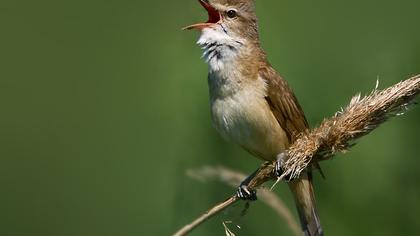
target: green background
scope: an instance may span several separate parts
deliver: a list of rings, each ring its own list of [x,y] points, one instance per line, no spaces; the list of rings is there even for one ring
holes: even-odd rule
[[[232,194],[233,190],[218,183],[200,183],[185,176],[185,170],[206,165],[224,165],[250,174],[260,163],[236,146],[222,140],[212,127],[210,121],[206,75],[208,66],[200,59],[201,51],[195,43],[198,32],[182,32],[179,28],[206,19],[206,13],[195,0],[171,1],[122,0],[118,1],[47,1],[1,0],[0,8],[0,235],[40,235],[44,236],[85,235],[169,235],[212,205]],[[420,72],[420,33],[418,12],[420,0],[387,1],[377,0],[363,1],[259,0],[257,4],[262,44],[275,68],[289,81],[306,113],[310,124],[314,126],[346,104],[353,94],[370,92],[379,78],[381,89]],[[420,160],[419,155],[420,109],[417,105],[406,115],[392,120],[359,142],[349,153],[322,164],[327,179],[315,175],[318,207],[326,235],[414,235],[420,231]],[[291,235],[288,226],[264,205],[256,202],[245,217],[235,220],[242,228],[236,235]],[[193,235],[224,235],[221,221],[236,218],[244,204],[240,204],[196,230]],[[287,187],[281,183],[275,190],[296,213]]]

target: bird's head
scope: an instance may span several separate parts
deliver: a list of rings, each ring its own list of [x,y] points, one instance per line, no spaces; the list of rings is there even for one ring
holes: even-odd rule
[[[231,40],[243,43],[258,42],[258,34],[257,19],[255,12],[254,4],[253,0],[199,0],[199,3],[208,11],[208,18],[207,22],[194,24],[186,27],[183,29],[196,29],[202,31],[202,37],[204,36],[221,40]]]

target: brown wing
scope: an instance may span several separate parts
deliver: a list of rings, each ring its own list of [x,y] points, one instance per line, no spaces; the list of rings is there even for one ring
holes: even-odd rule
[[[308,124],[303,111],[296,98],[293,92],[290,88],[285,80],[280,77],[277,73],[272,67],[268,65],[263,67],[260,71],[260,76],[266,80],[267,86],[267,92],[266,99],[274,115],[282,128],[285,130],[290,142],[293,142],[298,134],[308,129]]]

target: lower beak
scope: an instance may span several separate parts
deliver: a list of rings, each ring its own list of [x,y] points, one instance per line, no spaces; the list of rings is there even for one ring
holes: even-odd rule
[[[212,23],[198,23],[196,24],[190,25],[183,28],[181,29],[184,30],[189,30],[194,29],[201,30],[210,26],[214,24]]]

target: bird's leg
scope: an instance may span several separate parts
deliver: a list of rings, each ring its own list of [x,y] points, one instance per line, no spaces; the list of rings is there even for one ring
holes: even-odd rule
[[[286,160],[287,156],[284,152],[281,153],[277,155],[277,160],[275,164],[275,170],[274,170],[277,177],[281,177],[284,172],[283,167],[282,169],[283,164]],[[288,182],[294,179],[291,176],[291,174],[285,175],[283,179]]]
[[[253,201],[257,200],[256,191],[257,190],[251,190],[247,187],[250,182],[256,175],[260,169],[261,168],[259,168],[250,175],[244,180],[241,182],[236,193],[237,197],[244,200]]]

